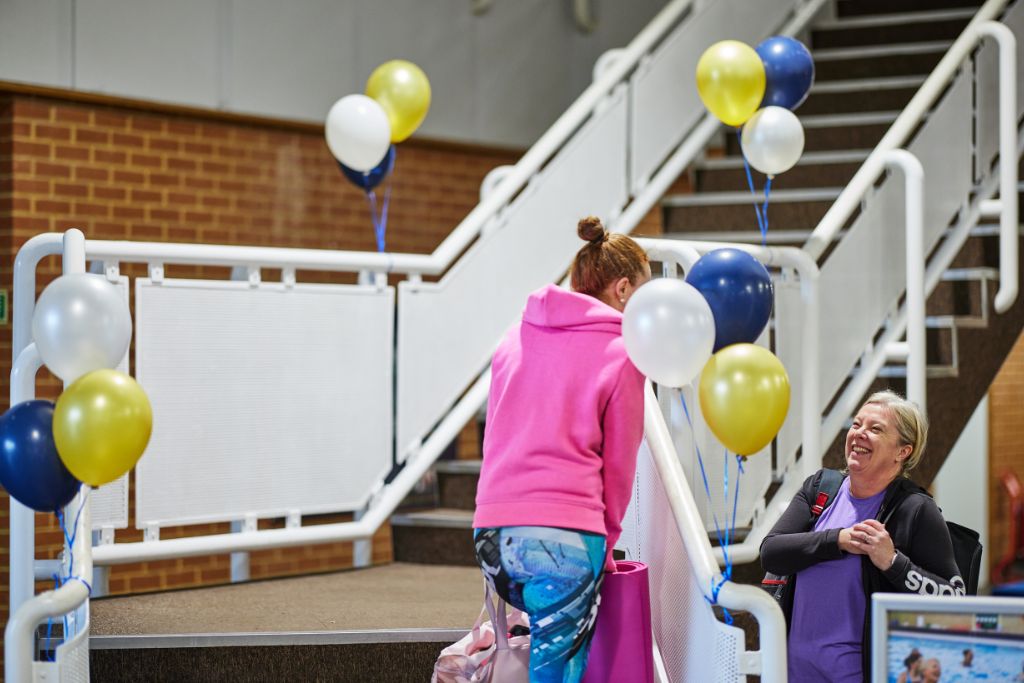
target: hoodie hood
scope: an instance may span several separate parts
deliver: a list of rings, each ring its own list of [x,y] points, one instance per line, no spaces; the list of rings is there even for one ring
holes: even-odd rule
[[[523,316],[524,322],[536,326],[552,328],[580,330],[621,334],[622,313],[594,297],[565,290],[555,285],[548,285],[530,295]]]

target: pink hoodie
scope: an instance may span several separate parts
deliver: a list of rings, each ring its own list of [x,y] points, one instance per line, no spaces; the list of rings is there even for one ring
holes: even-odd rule
[[[622,314],[597,299],[549,285],[529,296],[522,322],[507,333],[494,355],[484,445],[484,458],[477,493],[473,527],[536,526],[561,527],[606,535],[608,548],[606,567],[614,571],[610,553],[621,532],[621,522],[629,502],[643,430],[643,377],[628,358],[621,335]]]

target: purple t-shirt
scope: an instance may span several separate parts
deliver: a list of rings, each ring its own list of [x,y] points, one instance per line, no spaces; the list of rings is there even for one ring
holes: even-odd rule
[[[798,572],[788,644],[789,652],[788,672],[790,683],[831,681],[860,683],[863,679],[862,664],[862,642],[866,603],[862,586],[861,555],[845,554],[841,559],[821,562]],[[845,478],[834,501],[816,522],[815,531],[849,527],[861,521],[875,517],[880,507],[885,491],[865,499],[854,498],[849,491],[849,478]]]

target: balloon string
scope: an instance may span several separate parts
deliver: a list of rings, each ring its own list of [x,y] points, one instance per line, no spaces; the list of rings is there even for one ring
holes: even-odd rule
[[[727,527],[724,536],[713,507],[711,512],[717,539],[722,550],[725,564],[721,579],[711,585],[711,597],[705,596],[705,600],[713,605],[717,604],[720,591],[723,585],[731,579],[733,565],[729,554],[728,547],[735,526],[737,501],[739,489],[739,476],[743,471],[741,464],[737,470],[736,486],[731,527]],[[693,422],[683,393],[680,389],[679,394],[682,405],[690,430],[692,443],[694,450],[697,455],[703,482],[709,501],[711,500],[711,493],[701,452],[696,439]],[[728,501],[728,459],[726,456],[724,482],[725,500]],[[731,625],[734,620],[729,610],[723,607],[723,616],[727,624]]]
[[[742,127],[737,127],[737,135],[740,143],[741,155],[743,161],[745,173],[749,189],[753,200],[755,213],[758,225],[762,238],[762,246],[766,246],[767,242],[768,219],[767,215],[768,203],[768,196],[770,192],[771,176],[768,177],[765,188],[765,200],[762,207],[759,203],[749,163],[742,149]]]
[[[77,537],[81,515],[91,493],[91,487],[85,486],[79,491],[83,491],[81,503],[76,513],[72,529],[69,533],[63,512],[60,508],[56,509],[55,513],[64,539],[67,545],[68,561],[67,575],[62,575],[58,572],[51,575],[56,589],[71,580],[78,580],[86,586],[89,595],[91,596],[92,590],[90,583],[80,576],[74,575],[74,560],[73,547]],[[55,651],[51,647],[51,639],[53,619],[49,617],[47,621],[46,643],[47,656],[51,662],[56,661]],[[68,618],[66,614],[63,618],[64,635],[65,641],[68,634]]]
[[[373,190],[367,190],[366,194],[376,241],[377,250],[382,254],[385,250],[385,239],[391,191],[391,186],[390,177],[386,181],[384,196],[381,209],[378,215],[376,195]],[[394,168],[394,164],[397,157],[397,152],[393,154],[392,169]]]

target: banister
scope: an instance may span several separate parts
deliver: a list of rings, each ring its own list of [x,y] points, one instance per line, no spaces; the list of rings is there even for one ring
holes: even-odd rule
[[[877,174],[877,170],[883,163],[881,158],[886,152],[903,146],[931,107],[937,100],[962,63],[978,43],[982,34],[978,29],[981,24],[995,18],[1012,0],[988,0],[979,10],[912,98],[819,223],[804,246],[805,250],[816,260],[820,258],[871,187]],[[1017,130],[1014,124],[1014,137]]]

